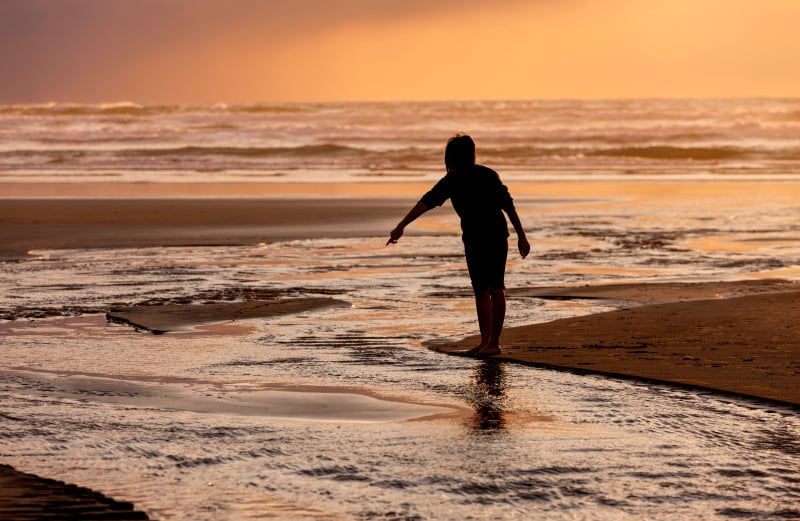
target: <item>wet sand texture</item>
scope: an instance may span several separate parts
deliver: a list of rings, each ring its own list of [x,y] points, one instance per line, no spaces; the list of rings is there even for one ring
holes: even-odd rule
[[[677,283],[665,294],[656,296],[629,289],[627,294],[595,296],[654,306],[505,330],[503,341],[507,349],[503,356],[541,365],[588,370],[689,384],[800,404],[798,373],[798,329],[795,318],[796,303],[788,296],[742,297],[751,300],[722,300],[711,296],[731,297],[737,294],[715,291],[707,285],[704,302],[682,302],[694,284]],[[246,244],[264,240],[334,236],[383,236],[409,204],[405,199],[179,199],[159,198],[153,199],[5,199],[0,206],[0,255],[20,255],[32,248],[153,246],[175,244]],[[576,296],[594,297],[587,288],[554,289],[549,298]],[[187,326],[176,313],[169,319],[176,322],[168,325],[142,321],[142,327],[158,330]],[[472,338],[459,342],[457,348],[469,347],[476,341]],[[220,310],[210,310],[211,317],[221,317]],[[196,315],[187,319],[192,325],[198,322]],[[750,284],[775,284],[768,281],[757,281]],[[207,313],[194,309],[190,314]]]
[[[144,513],[134,510],[132,503],[116,501],[96,492],[77,486],[20,472],[6,465],[0,465],[0,519],[12,521],[67,520],[146,520],[150,518]]]
[[[505,352],[500,358],[539,366],[650,379],[709,388],[800,405],[800,327],[796,315],[800,301],[800,292],[742,296],[728,293],[695,295],[703,300],[687,300],[680,294],[692,285],[677,283],[674,294],[644,296],[637,292],[613,295],[594,295],[590,290],[554,289],[549,298],[590,297],[631,301],[636,308],[507,329],[503,337]],[[158,199],[8,199],[0,201],[0,258],[24,257],[30,249],[233,244],[255,244],[265,241],[326,237],[384,237],[408,208],[409,200],[383,199]],[[0,519],[147,519],[128,504],[113,502],[96,493],[0,467]],[[154,316],[120,316],[152,329],[184,328],[201,322],[194,313],[209,314],[207,318],[230,320],[217,310],[192,310],[187,320],[176,319],[177,311],[168,326],[152,322]],[[535,195],[563,196],[564,184],[536,185]],[[636,197],[658,197],[664,187],[632,184],[625,189],[643,191]],[[438,347],[444,351],[469,348],[477,342],[475,337]],[[619,185],[610,185],[602,192],[592,185],[593,195],[618,197]],[[786,185],[769,192],[769,197],[797,197]],[[697,186],[716,197],[723,186],[717,183]],[[88,497],[85,517],[78,517],[77,497]],[[742,194],[753,195],[737,183],[728,188]],[[115,313],[136,313],[142,310],[126,308]],[[126,508],[101,507],[107,504],[122,505]]]
[[[743,296],[732,298],[656,304],[506,329],[502,336],[503,353],[497,357],[538,366],[648,379],[710,389],[800,406],[800,321],[796,318],[800,305],[800,291]],[[477,343],[478,337],[471,337],[448,345],[430,346],[440,351],[449,352],[468,349]]]
[[[206,323],[224,322],[252,318],[258,318],[284,314],[304,312],[319,308],[337,306],[348,306],[345,302],[330,298],[299,298],[271,301],[258,300],[243,302],[208,304],[176,304],[170,305],[117,307],[106,314],[107,321],[128,325],[157,334],[191,329],[194,326]]]
[[[2,372],[4,377],[23,379],[41,388],[47,388],[48,395],[54,399],[117,404],[134,408],[169,410],[214,415],[241,416],[321,422],[380,423],[463,417],[472,412],[466,407],[422,403],[400,398],[388,398],[362,389],[339,386],[315,386],[266,384],[242,386],[238,385],[233,389],[210,385],[206,382],[184,378],[177,382],[167,378],[141,380],[82,374],[56,374],[31,371],[8,370]]]
[[[55,249],[78,248],[257,244],[266,241],[335,237],[384,236],[402,212],[407,209],[409,202],[392,199],[305,199],[301,200],[253,199],[67,199],[9,199],[0,201],[0,258],[20,258],[33,249]]]

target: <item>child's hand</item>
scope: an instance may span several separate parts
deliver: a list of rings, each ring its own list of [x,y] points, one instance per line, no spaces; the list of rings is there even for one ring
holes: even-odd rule
[[[390,232],[390,237],[386,244],[387,245],[396,243],[403,234],[404,230],[403,227],[398,226]]]
[[[521,237],[518,241],[518,248],[521,255],[523,259],[529,254],[530,250],[530,245],[525,237]]]

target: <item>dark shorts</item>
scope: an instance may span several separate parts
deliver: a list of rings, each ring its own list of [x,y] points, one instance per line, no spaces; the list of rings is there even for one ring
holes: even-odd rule
[[[482,291],[492,288],[505,289],[504,277],[508,248],[507,238],[485,242],[464,242],[466,261],[472,285],[474,292]]]

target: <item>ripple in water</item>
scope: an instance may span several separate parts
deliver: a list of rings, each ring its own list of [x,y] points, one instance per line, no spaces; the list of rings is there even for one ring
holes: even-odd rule
[[[38,320],[3,338],[5,366],[29,369],[2,372],[3,400],[0,410],[0,458],[24,470],[67,479],[134,503],[158,519],[243,519],[269,515],[284,519],[793,519],[800,517],[800,417],[794,412],[756,403],[660,386],[559,373],[502,363],[450,357],[421,348],[422,340],[472,331],[472,298],[463,292],[464,274],[456,259],[446,261],[458,239],[410,238],[421,264],[400,262],[392,255],[377,257],[369,240],[303,241],[253,248],[190,248],[61,252],[13,265],[13,291],[3,292],[3,309],[53,310],[69,306],[103,307],[115,304],[178,302],[244,300],[248,294],[301,296],[332,292],[353,306],[242,322],[250,328],[233,335],[150,335],[104,323],[100,315]],[[470,408],[468,416],[400,422],[356,422],[340,420],[294,419],[182,409],[157,404],[141,389],[158,390],[165,381],[197,399],[237,399],[263,386],[356,389],[385,399]],[[608,308],[603,302],[520,301],[510,302],[510,324],[570,314]],[[66,376],[120,380],[116,395],[81,386],[70,395],[59,394]],[[554,282],[544,254],[539,267],[511,266],[513,285]],[[641,241],[601,261],[625,268]],[[665,253],[710,271],[701,254],[670,250]],[[333,407],[344,399],[342,393],[329,393],[328,402]],[[175,269],[157,269],[165,261]]]

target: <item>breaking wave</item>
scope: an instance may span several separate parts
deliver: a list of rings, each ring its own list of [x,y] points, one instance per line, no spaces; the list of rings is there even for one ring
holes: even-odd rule
[[[370,153],[369,151],[347,146],[328,143],[316,145],[308,145],[292,147],[248,147],[226,146],[186,146],[170,148],[152,148],[136,149],[119,151],[118,155],[126,155],[135,156],[139,155],[156,156],[171,156],[175,155],[192,156],[224,156],[257,157],[288,156],[296,155],[303,156],[327,156],[331,157],[346,156],[356,156]]]
[[[617,175],[673,173],[690,176],[695,174],[800,175],[800,99],[742,99],[738,100],[638,100],[482,101],[464,102],[182,104],[143,105],[128,101],[103,104],[50,103],[35,105],[0,105],[0,174],[4,179],[31,180],[47,172],[53,182],[65,177],[79,182],[81,175],[113,173],[126,181],[152,181],[191,176],[202,170],[204,182],[225,179],[242,174],[295,181],[323,174],[326,182],[351,181],[367,175],[380,179],[422,171],[432,180],[441,174],[444,142],[456,130],[471,133],[478,143],[477,160],[500,171],[512,171],[516,179],[546,175]]]

